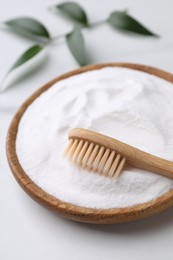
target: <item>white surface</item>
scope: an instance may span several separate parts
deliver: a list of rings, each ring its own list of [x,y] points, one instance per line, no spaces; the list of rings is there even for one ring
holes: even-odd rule
[[[0,95],[0,152],[1,156],[0,193],[0,260],[21,260],[73,259],[112,259],[131,260],[144,259],[171,260],[173,256],[172,250],[173,236],[173,209],[170,209],[159,215],[134,223],[122,225],[101,226],[81,224],[63,219],[43,208],[34,202],[23,192],[14,179],[8,166],[5,153],[5,137],[10,121],[20,104],[41,85],[57,75],[78,67],[70,55],[64,43],[62,42],[51,47],[47,63],[43,64],[39,72],[32,75],[13,84],[13,88]],[[95,63],[111,61],[125,61],[142,63],[155,66],[173,72],[173,61],[172,56],[173,52],[172,15],[173,4],[171,0],[164,1],[120,0],[104,0],[100,1],[92,0],[80,1],[87,10],[92,21],[102,19],[111,11],[118,8],[122,9],[129,7],[132,13],[162,37],[160,40],[149,38],[127,36],[113,31],[106,26],[85,33],[90,62]],[[70,29],[70,25],[59,17],[54,16],[46,10],[47,6],[59,2],[47,0],[43,1],[1,0],[0,16],[2,21],[16,16],[31,15],[46,23],[53,35],[62,33]],[[0,53],[1,60],[0,71],[1,78],[15,59],[31,42],[1,30]]]
[[[143,150],[150,153],[168,160],[173,160],[173,133],[172,129],[173,113],[173,84],[155,76],[142,72],[125,68],[116,68],[108,67],[98,70],[90,71],[59,81],[35,100],[29,107],[24,114],[19,124],[16,145],[16,149],[19,161],[26,174],[41,188],[61,200],[85,207],[100,208],[121,208],[149,201],[162,195],[173,188],[173,180],[156,174],[133,167],[126,168],[118,179],[114,178],[106,178],[97,174],[89,174],[87,170],[78,167],[62,157],[67,141],[67,137],[71,128],[80,127],[97,131]]]

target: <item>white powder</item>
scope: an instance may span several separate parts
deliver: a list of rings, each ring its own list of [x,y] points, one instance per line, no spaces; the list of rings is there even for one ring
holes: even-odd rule
[[[173,160],[173,87],[171,83],[154,76],[141,72],[124,68],[112,68],[110,67],[77,75],[61,81],[56,84],[34,101],[29,107],[23,116],[20,123],[18,132],[16,145],[19,161],[28,176],[39,186],[50,194],[64,201],[85,207],[102,208],[124,207],[146,202],[161,195],[173,188],[173,181],[156,174],[130,167],[126,169],[118,180],[102,177],[78,168],[62,156],[64,149],[68,143],[67,138],[69,130],[74,127],[81,127],[95,130],[115,138],[148,152],[169,160]]]

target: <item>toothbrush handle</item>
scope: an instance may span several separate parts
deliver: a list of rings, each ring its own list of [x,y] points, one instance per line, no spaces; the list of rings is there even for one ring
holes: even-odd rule
[[[146,170],[154,172],[173,179],[173,162],[166,160],[148,153],[141,150],[132,146],[122,142],[115,139],[101,134],[87,129],[77,128],[75,128],[71,130],[69,134],[69,138],[77,138],[97,144],[106,148],[109,148],[110,150],[114,150],[118,153],[122,155],[122,157],[125,157],[127,162],[128,163],[133,166]]]

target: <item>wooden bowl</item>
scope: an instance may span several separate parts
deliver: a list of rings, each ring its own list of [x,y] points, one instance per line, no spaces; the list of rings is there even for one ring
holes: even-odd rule
[[[128,222],[133,221],[156,214],[173,205],[173,190],[169,191],[160,197],[152,200],[148,202],[124,208],[99,209],[95,209],[82,207],[65,202],[58,199],[52,196],[43,190],[34,183],[27,175],[22,168],[17,157],[16,150],[16,137],[20,120],[23,114],[30,104],[41,94],[52,86],[52,85],[61,80],[77,74],[92,70],[96,70],[105,67],[109,66],[116,67],[124,67],[145,72],[151,74],[155,75],[168,81],[173,83],[173,75],[158,69],[147,66],[133,64],[123,63],[112,63],[106,64],[90,65],[70,72],[58,77],[46,84],[37,91],[28,99],[25,102],[20,108],[14,117],[10,126],[7,136],[7,140],[6,144],[8,161],[14,176],[20,185],[28,195],[43,206],[67,218],[77,221],[82,222],[102,224],[107,224]]]

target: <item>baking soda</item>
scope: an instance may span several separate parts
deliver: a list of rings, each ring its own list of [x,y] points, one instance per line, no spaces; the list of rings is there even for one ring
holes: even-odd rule
[[[68,141],[68,133],[71,128],[78,127],[90,129],[112,137],[150,153],[168,160],[173,160],[173,87],[171,83],[152,75],[146,73],[124,68],[108,67],[102,69],[83,73],[58,82],[40,96],[28,107],[21,120],[19,125],[16,143],[16,148],[19,161],[26,174],[39,186],[45,191],[61,200],[81,206],[95,208],[120,208],[142,203],[149,201],[162,195],[173,188],[173,181],[165,177],[153,173],[128,166],[117,180],[104,177],[77,167],[63,157],[63,153]]]

